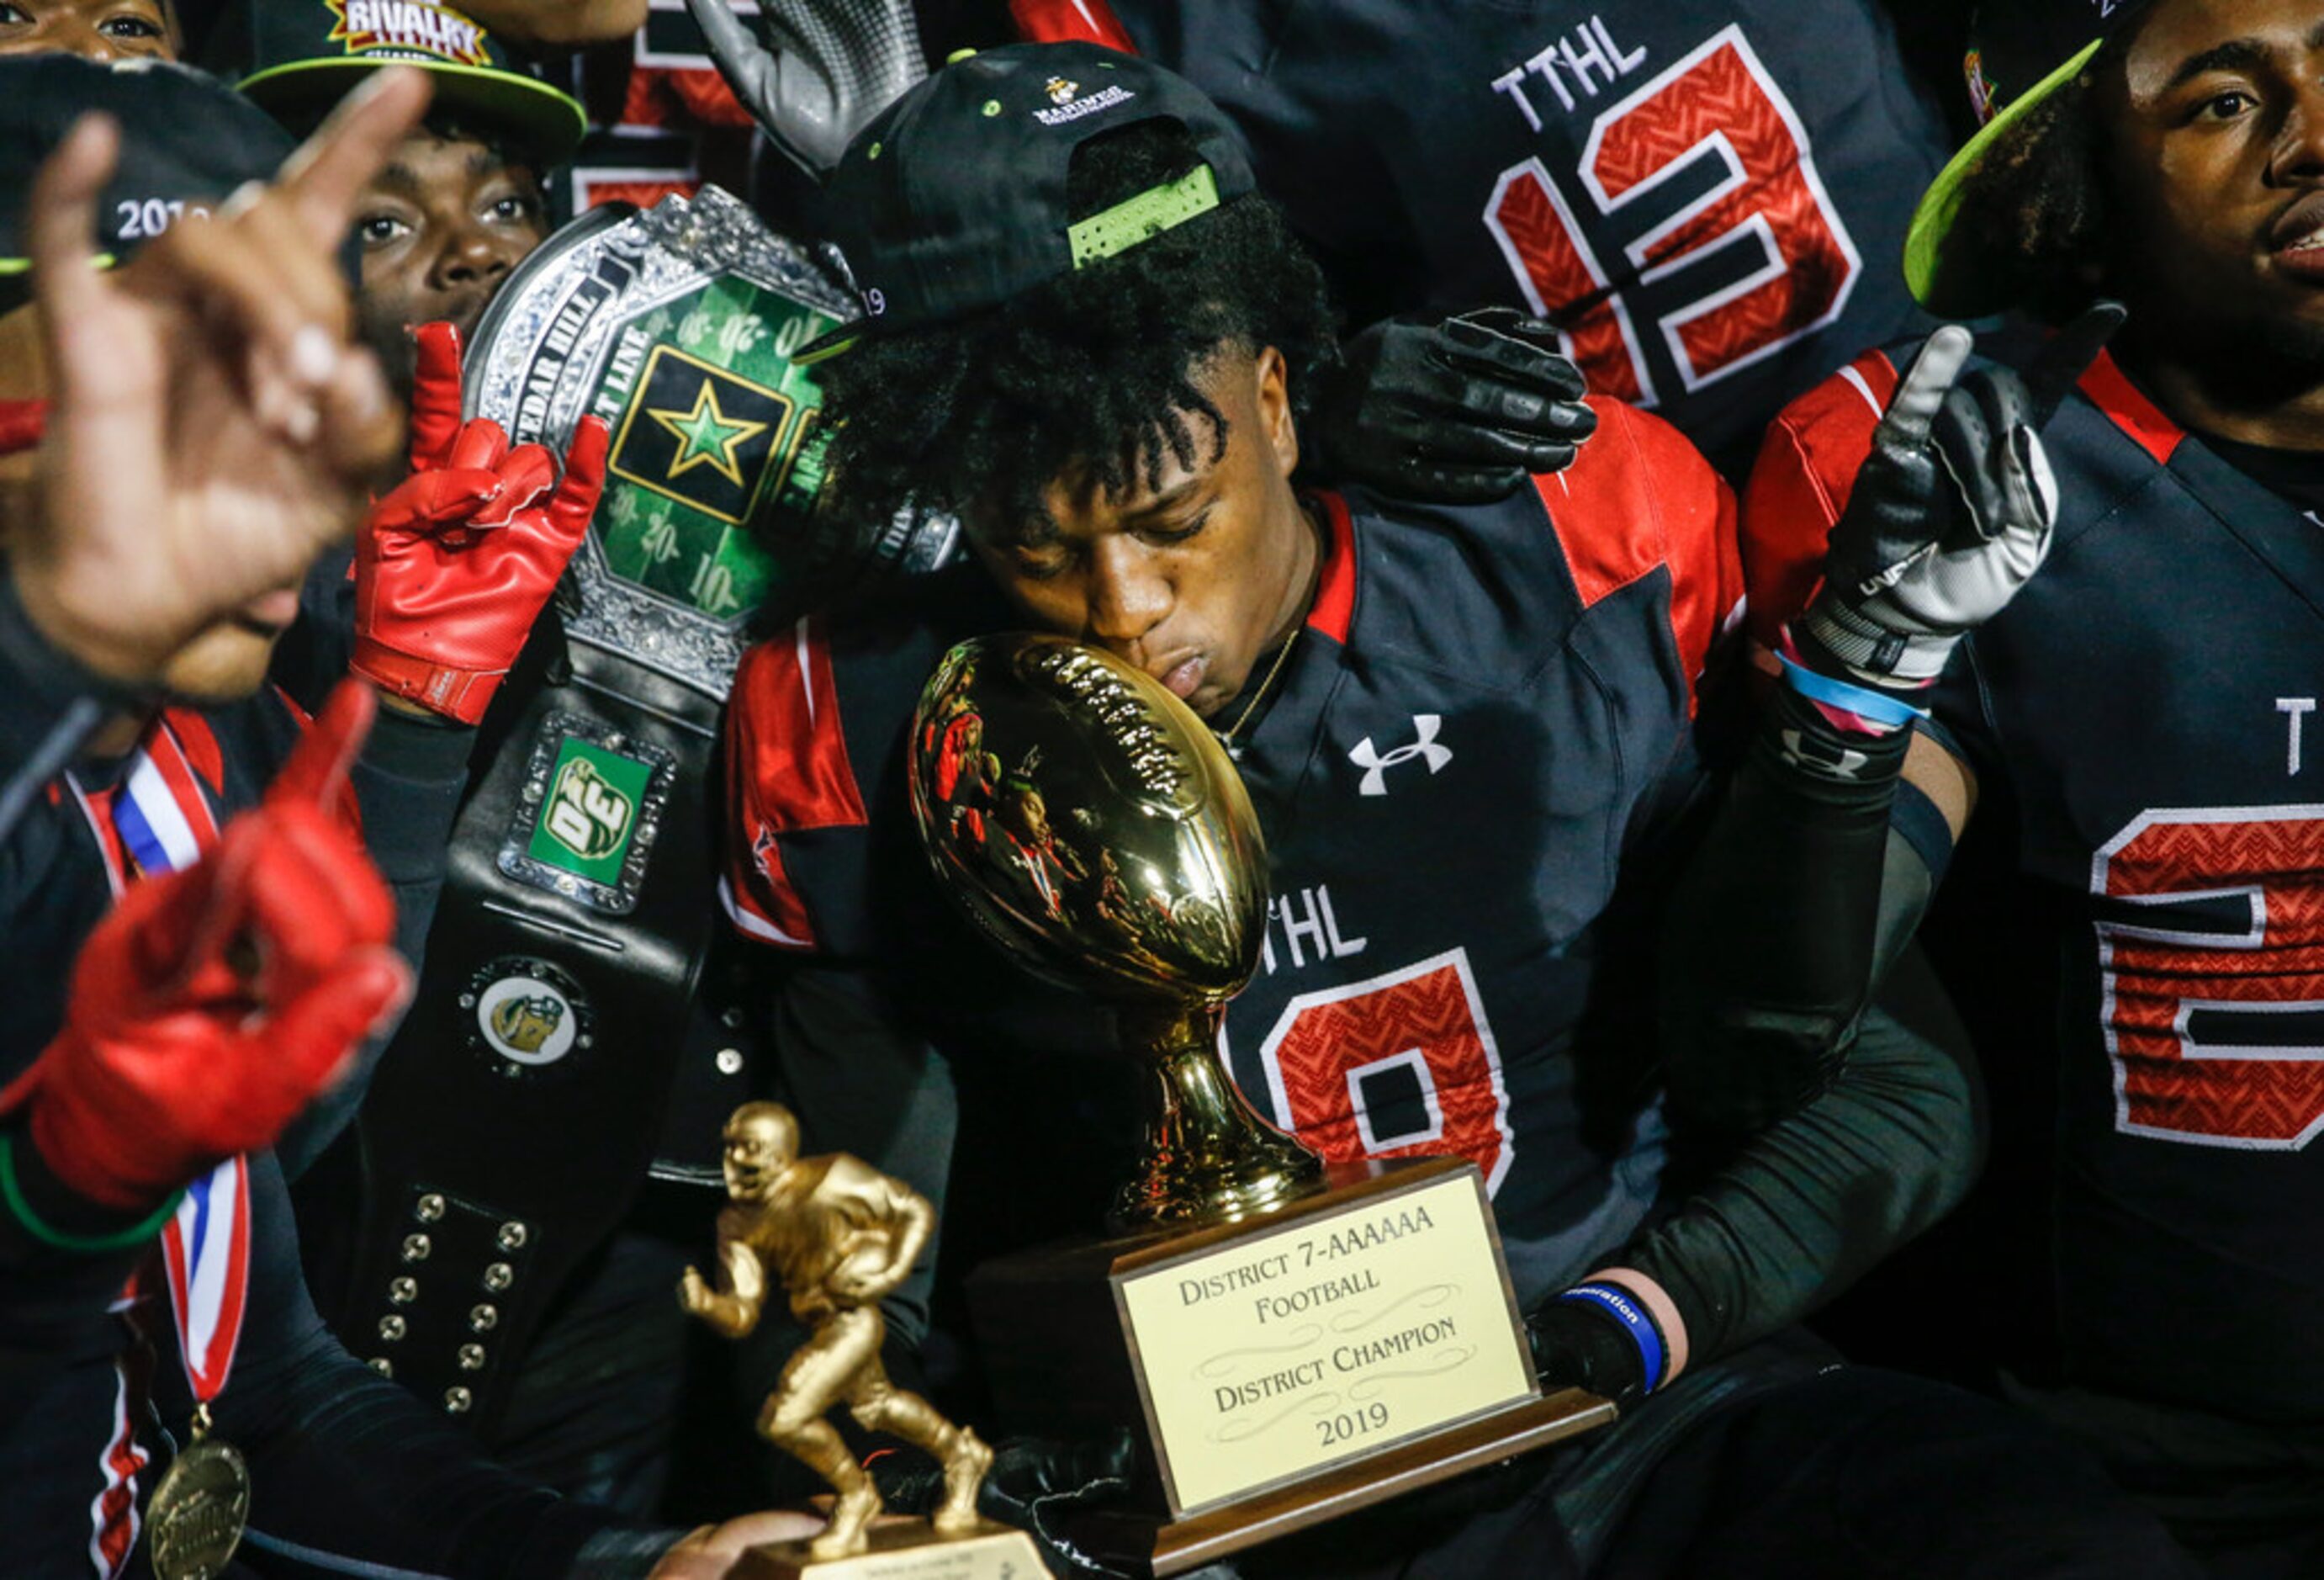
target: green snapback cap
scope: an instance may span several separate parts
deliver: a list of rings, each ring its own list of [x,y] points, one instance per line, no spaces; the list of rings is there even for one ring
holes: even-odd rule
[[[438,111],[466,116],[512,136],[545,170],[568,162],[588,127],[586,115],[574,97],[514,63],[485,27],[453,6],[432,0],[233,0],[211,40],[208,52],[215,65],[254,102],[288,122],[323,114],[368,73],[388,63],[411,65],[429,73]]]
[[[1983,0],[1972,15],[1963,70],[1979,129],[1938,175],[1916,209],[1906,238],[1904,265],[1907,286],[1921,305],[1944,317],[1976,318],[2013,305],[1970,239],[1959,235],[1956,223],[1964,195],[1975,187],[1988,154],[2012,136],[2034,109],[2072,84],[2107,41],[2130,30],[2153,0]]]

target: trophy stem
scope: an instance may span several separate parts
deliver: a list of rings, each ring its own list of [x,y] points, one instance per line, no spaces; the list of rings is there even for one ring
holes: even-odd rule
[[[1139,1174],[1119,1189],[1108,1222],[1118,1232],[1159,1225],[1234,1220],[1267,1210],[1320,1187],[1324,1174],[1322,1160],[1297,1140],[1268,1123],[1248,1103],[1221,1064],[1218,1047],[1222,1005],[1197,1004],[1123,1016],[1128,1039],[1143,1052],[1147,1067],[1143,1157]]]

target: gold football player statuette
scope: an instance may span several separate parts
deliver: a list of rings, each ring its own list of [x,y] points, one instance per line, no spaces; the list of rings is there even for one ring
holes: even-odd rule
[[[841,1402],[864,1428],[887,1432],[925,1448],[944,1467],[945,1496],[932,1520],[939,1536],[960,1536],[981,1529],[975,1501],[992,1453],[973,1431],[947,1421],[923,1397],[893,1387],[880,1359],[886,1325],[878,1302],[908,1275],[935,1225],[932,1206],[910,1187],[844,1152],[802,1159],[796,1118],[780,1104],[756,1101],[735,1109],[724,1129],[724,1172],[731,1201],[718,1219],[719,1289],[689,1266],[678,1291],[685,1308],[727,1336],[740,1338],[756,1327],[772,1280],[787,1294],[792,1314],[811,1334],[791,1358],[757,1419],[759,1433],[824,1478],[838,1494],[830,1526],[807,1548],[816,1562],[849,1557],[870,1546],[869,1527],[883,1507],[878,1490],[825,1415]]]

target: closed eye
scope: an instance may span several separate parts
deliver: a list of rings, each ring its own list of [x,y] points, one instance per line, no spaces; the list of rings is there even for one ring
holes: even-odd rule
[[[1030,580],[1044,582],[1053,580],[1065,573],[1070,568],[1070,556],[1059,550],[1038,551],[1019,548],[1011,553],[1011,567],[1018,574]]]
[[[1175,543],[1190,540],[1201,532],[1208,524],[1214,506],[1207,506],[1191,518],[1180,522],[1158,522],[1148,523],[1139,528],[1140,535],[1151,541],[1160,543]]]

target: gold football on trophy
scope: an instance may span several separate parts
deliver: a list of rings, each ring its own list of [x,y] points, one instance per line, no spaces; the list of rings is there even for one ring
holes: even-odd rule
[[[1266,925],[1266,856],[1255,814],[1233,765],[1204,723],[1154,679],[1114,655],[1056,636],[1014,633],[973,639],[948,652],[924,690],[914,722],[910,753],[910,805],[941,885],[1003,950],[1047,980],[1114,1003],[1128,1039],[1146,1052],[1150,1071],[1146,1153],[1139,1178],[1124,1187],[1111,1216],[1118,1226],[1241,1216],[1302,1193],[1322,1178],[1320,1160],[1253,1113],[1217,1062],[1222,1008],[1255,970]]]

